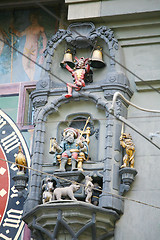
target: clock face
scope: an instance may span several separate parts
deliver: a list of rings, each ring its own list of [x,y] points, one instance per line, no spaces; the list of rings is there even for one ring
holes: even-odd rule
[[[11,240],[18,240],[24,226],[24,222],[22,221],[24,198],[18,196],[18,191],[15,189],[14,184],[12,177],[16,175],[18,169],[15,164],[15,157],[18,152],[19,146],[21,144],[23,150],[23,154],[25,155],[27,161],[28,167],[30,164],[30,155],[27,146],[23,137],[16,125],[11,118],[8,117],[4,112],[0,110],[0,239]]]

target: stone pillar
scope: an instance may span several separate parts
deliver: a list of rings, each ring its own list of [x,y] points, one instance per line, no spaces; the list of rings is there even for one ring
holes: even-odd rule
[[[118,197],[119,195],[119,193],[118,188],[116,192],[113,188],[113,184],[114,178],[119,177],[113,175],[114,163],[114,149],[113,134],[115,131],[114,121],[114,117],[106,112],[106,118],[107,116],[106,125],[105,145],[105,156],[104,161],[103,180],[103,192],[100,197],[100,207],[103,207],[108,209],[112,209],[119,213],[123,213],[123,201]]]

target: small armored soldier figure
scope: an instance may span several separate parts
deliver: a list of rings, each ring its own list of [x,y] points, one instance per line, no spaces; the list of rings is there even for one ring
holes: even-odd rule
[[[93,183],[92,182],[92,178],[90,176],[86,176],[85,179],[86,180],[85,185],[85,191],[86,197],[85,202],[90,203],[91,203],[92,191],[94,187]]]
[[[91,201],[93,205],[98,206],[99,204],[99,196],[102,192],[102,188],[100,187],[98,183],[94,183],[94,187],[92,191],[92,201]]]
[[[126,153],[124,157],[123,158],[123,166],[122,164],[121,168],[128,167],[134,168],[134,158],[135,150],[135,146],[132,141],[132,138],[130,134],[122,133],[120,137],[120,145],[124,148],[125,148]]]
[[[75,88],[76,91],[80,91],[82,87],[85,87],[85,83],[87,74],[89,75],[89,73],[93,71],[90,70],[90,63],[89,58],[80,57],[82,58],[78,59],[76,56],[75,59],[76,59],[75,68],[73,69],[66,63],[64,61],[63,67],[65,67],[71,74],[72,72],[72,76],[74,79],[74,84],[70,83],[67,83],[68,93],[64,96],[67,98],[68,98],[72,96],[72,88]]]
[[[54,190],[53,183],[52,179],[47,177],[48,178],[46,178],[43,180],[42,191],[43,192],[42,197],[42,201],[43,203],[50,202],[52,200],[53,190]]]

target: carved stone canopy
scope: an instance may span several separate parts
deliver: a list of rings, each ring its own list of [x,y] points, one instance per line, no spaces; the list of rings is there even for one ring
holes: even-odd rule
[[[60,29],[59,29],[57,33],[48,41],[48,43],[47,47],[45,51],[45,57],[49,55],[50,56],[47,61],[49,65],[51,64],[52,60],[51,61],[51,56],[53,56],[55,50],[60,43],[65,40],[68,46],[69,46],[75,51],[77,47],[78,48],[86,48],[90,47],[94,49],[96,42],[99,38],[103,40],[108,45],[109,53],[110,57],[111,55],[110,64],[114,66],[115,64],[115,60],[114,62],[115,55],[114,50],[118,50],[118,42],[114,35],[113,31],[109,28],[105,26],[102,26],[96,29],[93,23],[89,22],[85,23],[74,23],[70,25],[67,29],[68,30]]]
[[[72,34],[66,38],[67,43],[71,45],[76,48],[85,48],[89,47],[93,44],[95,44],[95,39],[93,40],[90,39],[90,35],[95,29],[94,25],[91,23],[73,23],[75,24],[71,24],[68,28],[68,31]]]

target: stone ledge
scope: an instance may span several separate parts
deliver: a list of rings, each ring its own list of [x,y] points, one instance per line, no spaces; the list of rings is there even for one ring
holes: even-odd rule
[[[149,0],[146,5],[146,1],[144,0],[141,3],[137,1],[133,4],[132,4],[128,1],[117,1],[119,0],[113,1],[92,1],[84,1],[79,0],[79,1],[66,0],[65,3],[68,4],[68,20],[69,20],[88,19],[97,18],[95,19],[107,18],[111,20],[111,19],[118,20],[135,19],[136,18],[149,17],[151,16],[158,17],[160,10],[160,5],[158,1],[157,1],[153,4]],[[121,6],[125,6],[125,8],[123,7]],[[78,10],[81,9],[81,11]]]
[[[48,203],[39,205],[23,217],[23,220],[27,223],[29,228],[34,232],[39,231],[44,234],[46,240],[51,239],[51,240],[58,235],[59,236],[62,234],[61,231],[67,230],[69,234],[76,237],[80,236],[85,238],[89,232],[91,227],[95,229],[90,232],[90,237],[95,231],[96,235],[96,239],[100,238],[107,239],[102,237],[109,235],[114,232],[115,222],[119,219],[119,215],[113,210],[109,210],[98,207],[84,202],[68,200],[61,201],[55,201]],[[59,227],[59,231],[56,234],[55,232]]]

